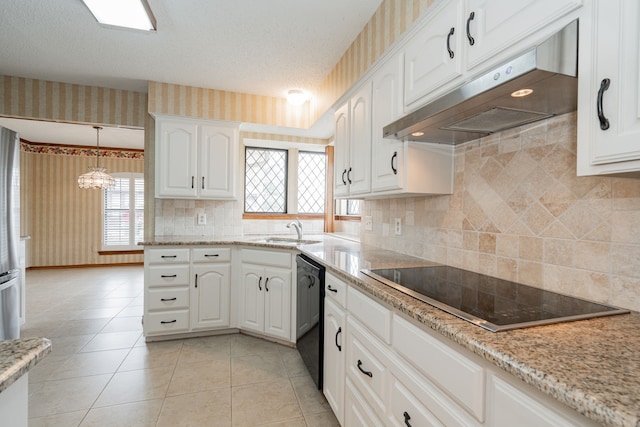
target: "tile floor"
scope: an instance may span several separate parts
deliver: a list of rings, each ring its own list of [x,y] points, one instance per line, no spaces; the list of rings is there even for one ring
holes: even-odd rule
[[[27,322],[22,329],[22,336],[45,336],[53,341],[53,352],[29,373],[29,427],[142,426],[339,426],[321,392],[317,391],[296,350],[241,334],[145,343],[140,322],[143,302],[143,268],[127,266],[79,269],[32,270],[27,272]]]

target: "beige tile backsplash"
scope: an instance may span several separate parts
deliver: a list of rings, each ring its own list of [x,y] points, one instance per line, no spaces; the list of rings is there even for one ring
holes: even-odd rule
[[[435,261],[572,295],[640,311],[640,179],[619,177],[576,177],[576,113],[565,115],[497,134],[456,147],[455,186],[453,195],[365,201],[362,215],[373,215],[373,231],[360,230],[362,242]],[[401,236],[385,235],[385,224],[392,224],[395,217],[402,218],[403,231]]]

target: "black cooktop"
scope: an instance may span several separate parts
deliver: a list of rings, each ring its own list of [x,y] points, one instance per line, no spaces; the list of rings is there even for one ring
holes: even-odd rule
[[[452,267],[435,265],[435,266],[389,269],[362,270],[363,273],[414,297],[493,332],[526,327],[626,313],[629,311],[565,295]]]

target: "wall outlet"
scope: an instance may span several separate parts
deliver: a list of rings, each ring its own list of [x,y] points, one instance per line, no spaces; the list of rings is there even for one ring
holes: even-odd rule
[[[364,219],[364,227],[366,231],[372,231],[373,226],[372,221],[372,216],[365,216]]]
[[[206,225],[206,213],[198,213],[197,217],[197,221],[198,225]]]
[[[394,223],[394,229],[395,235],[401,235],[402,233],[401,218],[395,218]]]

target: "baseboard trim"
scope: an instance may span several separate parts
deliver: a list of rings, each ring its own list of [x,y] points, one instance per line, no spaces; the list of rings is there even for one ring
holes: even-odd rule
[[[55,266],[31,266],[26,268],[26,270],[56,269],[82,268],[95,268],[104,267],[127,266],[142,266],[145,264],[142,262],[134,262],[130,263],[117,263],[95,264],[69,265]]]

